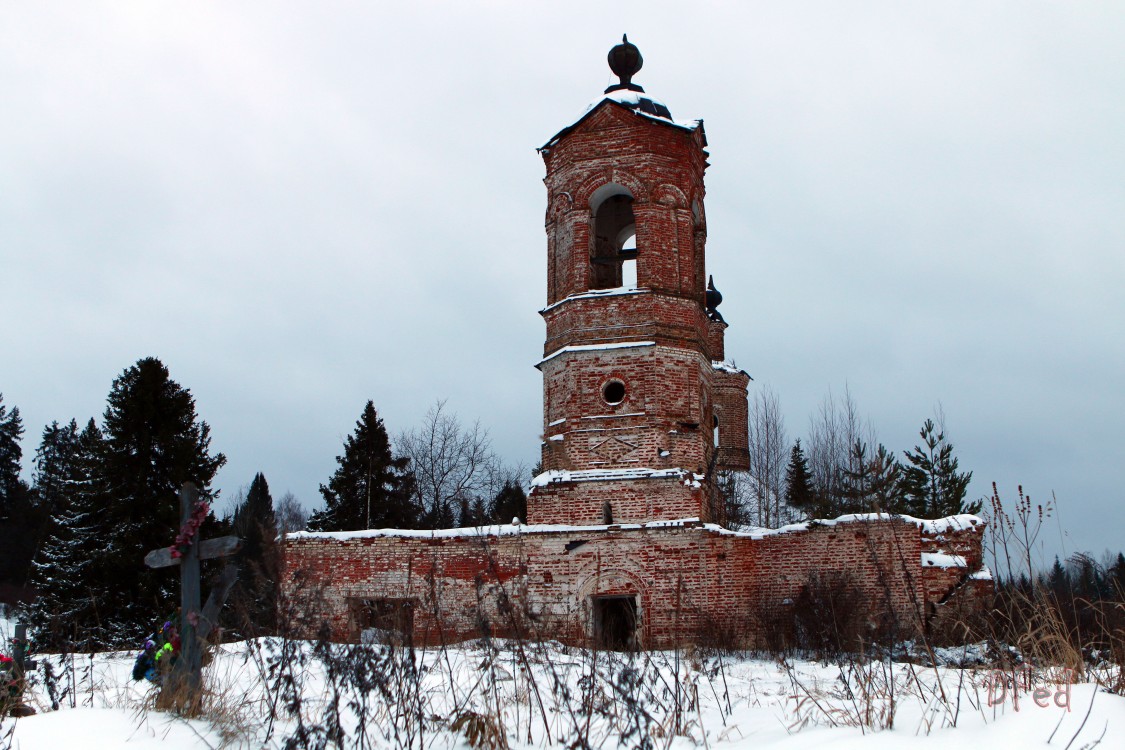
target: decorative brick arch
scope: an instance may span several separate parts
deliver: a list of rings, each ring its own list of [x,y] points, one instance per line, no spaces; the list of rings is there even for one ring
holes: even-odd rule
[[[573,197],[568,191],[559,191],[551,195],[547,209],[545,219],[548,223],[559,219],[561,215],[573,209],[575,204]]]
[[[592,596],[620,593],[625,594],[631,594],[642,597],[647,593],[639,570],[632,570],[620,565],[612,567],[598,569],[596,560],[591,560],[590,564],[583,566],[583,570],[577,574],[580,580],[576,593],[580,601]]]
[[[653,192],[653,202],[679,209],[685,209],[689,207],[690,203],[684,192],[676,186],[671,184],[666,183],[657,187]]]
[[[613,167],[600,170],[588,176],[580,183],[575,186],[573,193],[573,205],[586,207],[593,212],[593,200],[595,193],[607,185],[616,185],[625,189],[631,196],[635,203],[644,203],[650,199],[650,192],[646,184],[628,170]],[[613,195],[612,191],[605,196]]]

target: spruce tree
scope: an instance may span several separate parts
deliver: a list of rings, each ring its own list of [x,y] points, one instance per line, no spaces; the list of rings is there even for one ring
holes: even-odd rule
[[[35,459],[34,488],[40,502],[50,514],[66,502],[66,498],[71,490],[70,483],[74,473],[74,463],[77,457],[79,432],[76,420],[72,419],[69,424],[61,426],[56,420],[44,429]]]
[[[479,498],[462,498],[459,504],[458,527],[463,528],[471,528],[490,524],[492,520],[484,501]]]
[[[51,511],[44,537],[33,562],[30,582],[38,595],[31,606],[29,620],[36,641],[54,648],[84,650],[101,640],[98,636],[97,602],[104,600],[92,572],[95,558],[109,530],[101,525],[102,505],[95,489],[95,473],[101,459],[103,436],[92,419],[79,434],[75,422],[56,432],[54,424],[46,430],[39,454],[37,486],[44,496],[50,498]]]
[[[1060,561],[1059,557],[1056,555],[1052,566],[1047,576],[1046,583],[1049,589],[1055,596],[1060,601],[1064,600],[1070,592],[1071,584],[1066,570]]]
[[[22,455],[21,438],[25,430],[18,408],[6,409],[0,393],[0,589],[6,589],[2,594],[10,601],[27,596],[26,584],[31,559],[42,524],[42,513],[34,494],[20,476]]]
[[[844,512],[855,513],[878,512],[895,514],[906,512],[905,492],[902,481],[902,467],[884,445],[879,444],[874,453],[869,454],[865,443],[858,441],[853,445],[850,464],[853,468],[843,470],[843,484]]]
[[[167,570],[146,569],[142,557],[151,549],[170,544],[181,526],[178,494],[183,483],[192,481],[206,498],[217,470],[226,462],[225,455],[210,453],[210,429],[206,422],[199,421],[191,393],[171,379],[167,368],[156,358],[144,358],[123,372],[113,383],[103,421],[105,447],[97,475],[104,506],[101,523],[108,530],[96,567],[107,596],[101,618],[106,625],[109,642],[117,644],[134,643],[155,620],[174,610],[179,579]]]
[[[490,514],[493,522],[499,524],[510,524],[514,518],[518,518],[525,522],[527,518],[527,497],[522,487],[517,483],[510,481],[505,482],[493,500]]]
[[[28,488],[20,477],[22,454],[20,442],[24,429],[18,407],[13,407],[10,411],[3,403],[3,394],[0,394],[0,523],[8,522],[18,504],[24,501]]]
[[[904,470],[903,482],[907,506],[913,515],[925,518],[939,518],[965,513],[978,513],[983,503],[977,501],[965,506],[964,499],[972,472],[958,472],[958,459],[953,456],[953,445],[946,440],[943,431],[938,431],[932,419],[927,419],[919,433],[923,443],[904,453],[908,463]]]
[[[905,491],[903,485],[903,470],[901,464],[883,444],[879,444],[870,461],[870,501],[871,509],[878,512],[897,514],[905,513],[907,509]]]
[[[417,526],[420,514],[412,499],[414,494],[414,478],[408,467],[409,459],[392,455],[389,439],[382,420],[378,417],[372,401],[368,401],[357,423],[354,433],[346,438],[343,454],[337,457],[338,467],[328,483],[319,487],[327,506],[309,519],[309,529],[316,531],[346,531],[373,528],[413,528]]]
[[[1109,577],[1113,585],[1116,599],[1120,602],[1125,602],[1125,554],[1118,553],[1113,564],[1109,569]]]
[[[231,596],[231,604],[241,629],[250,637],[276,632],[276,611],[279,559],[277,519],[267,481],[262,473],[258,473],[253,480],[243,502],[235,510],[232,521],[233,532],[241,538],[241,549],[238,556],[240,575]]]
[[[826,502],[814,492],[807,459],[801,446],[801,440],[797,439],[790,452],[790,458],[786,468],[786,482],[785,501],[791,507],[803,513],[809,518],[821,517],[827,514]]]

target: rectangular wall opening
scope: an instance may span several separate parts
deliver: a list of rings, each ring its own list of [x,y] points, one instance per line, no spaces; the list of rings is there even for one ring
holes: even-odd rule
[[[612,596],[594,597],[592,602],[593,606],[594,626],[593,633],[596,646],[601,649],[619,651],[635,650],[638,646],[637,632],[638,610],[635,596]]]
[[[361,643],[402,645],[409,642],[413,633],[414,600],[406,598],[385,598],[363,599],[358,598],[349,600],[353,629],[355,639]]]

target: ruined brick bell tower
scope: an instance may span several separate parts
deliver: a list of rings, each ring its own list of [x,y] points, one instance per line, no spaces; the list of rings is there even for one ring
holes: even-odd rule
[[[638,48],[624,40],[609,55],[610,67],[622,80],[540,149],[546,165],[548,262],[545,347],[539,366],[544,380],[542,471],[533,482],[526,525],[518,522],[454,529],[381,529],[286,534],[280,581],[292,597],[314,584],[319,596],[302,637],[316,637],[326,626],[333,639],[443,646],[479,637],[546,638],[604,649],[671,648],[723,634],[754,649],[773,644],[772,622],[784,625],[814,575],[848,575],[856,593],[855,605],[873,627],[890,620],[922,633],[988,610],[992,576],[982,562],[982,519],[965,515],[933,521],[881,514],[863,514],[772,529],[726,530],[690,519],[723,524],[723,504],[715,493],[717,471],[748,468],[747,374],[725,361],[720,297],[706,273],[704,191],[707,145],[702,122],[675,122],[668,108],[631,81],[643,63]]]
[[[543,472],[536,478],[527,508],[531,524],[571,524],[632,523],[690,518],[723,523],[722,504],[715,495],[713,478],[719,469],[748,469],[747,398],[748,374],[726,363],[723,342],[726,324],[716,308],[722,297],[709,282],[705,263],[704,175],[708,158],[703,121],[675,122],[668,108],[631,80],[644,62],[637,47],[625,39],[609,52],[609,66],[620,79],[576,122],[560,131],[539,150],[546,165],[547,305],[541,312],[547,324],[543,358],[537,365],[544,377]]]

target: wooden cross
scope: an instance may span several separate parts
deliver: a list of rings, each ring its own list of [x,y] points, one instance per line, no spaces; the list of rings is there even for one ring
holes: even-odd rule
[[[229,563],[224,566],[216,585],[209,595],[206,605],[200,608],[200,560],[229,557],[239,550],[240,540],[235,535],[200,541],[198,531],[180,557],[173,557],[168,547],[152,550],[145,557],[145,564],[152,569],[179,565],[181,576],[181,598],[180,623],[181,651],[172,675],[171,697],[190,713],[197,709],[200,695],[202,663],[202,644],[214,628],[220,610],[237,576],[237,569]],[[180,490],[181,525],[186,526],[198,502],[198,490],[192,482],[186,482]]]
[[[23,687],[25,686],[26,672],[35,670],[38,666],[35,661],[27,658],[28,647],[27,628],[26,624],[16,624],[12,642],[13,656],[10,670],[19,687],[16,704],[8,706],[10,715],[16,717],[24,717],[36,714],[35,709],[23,702]],[[0,719],[4,715],[0,713]],[[0,704],[4,703],[0,699]]]
[[[18,671],[21,675],[28,671],[35,670],[38,666],[35,661],[27,658],[28,647],[27,634],[27,624],[16,624],[14,634],[12,641],[13,647],[13,661]]]

